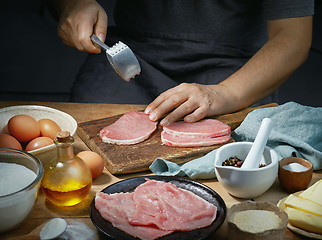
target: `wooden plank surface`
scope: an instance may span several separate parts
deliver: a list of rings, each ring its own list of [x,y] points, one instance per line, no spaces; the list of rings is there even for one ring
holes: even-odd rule
[[[140,143],[132,145],[115,145],[102,142],[102,141],[98,134],[101,129],[115,122],[122,115],[118,115],[113,117],[100,119],[78,124],[77,134],[88,147],[93,151],[101,155],[105,162],[106,168],[113,174],[120,174],[146,171],[152,162],[159,157],[180,164],[201,156],[212,150],[222,146],[222,144],[206,147],[188,147],[180,148],[163,145],[161,141],[161,136],[162,127],[158,126],[157,130],[146,140]],[[233,142],[232,138],[229,142]]]
[[[93,180],[91,192],[83,202],[73,207],[58,207],[53,205],[45,198],[44,194],[40,190],[34,209],[28,217],[20,226],[13,230],[5,233],[0,233],[0,239],[5,239],[23,237],[23,239],[27,239],[26,235],[34,230],[39,232],[39,227],[54,217],[60,217],[65,219],[69,225],[80,226],[84,223],[86,227],[92,230],[91,235],[84,235],[84,238],[96,240],[100,240],[105,239],[97,230],[91,221],[89,214],[89,207],[96,193],[110,185],[122,180],[145,175],[154,175],[150,172],[144,172],[129,174],[113,175],[105,168],[103,174]],[[144,105],[95,104],[81,103],[39,102],[5,101],[0,101],[0,108],[17,105],[37,105],[51,107],[66,112],[75,118],[78,123],[118,115],[133,110],[144,110]],[[218,181],[216,178],[207,180],[196,180],[199,182],[211,188],[219,194],[224,200],[228,210],[233,205],[246,200],[237,198],[230,195]],[[254,199],[254,201],[267,201],[277,205],[279,200],[289,195],[281,189],[278,179],[277,178],[272,187],[262,195]],[[226,220],[220,228],[206,239],[216,239],[229,240],[229,228]],[[88,150],[88,148],[76,134],[74,148],[76,154],[80,151]],[[287,229],[284,240],[301,240],[303,237]],[[322,178],[322,170],[318,171],[314,171],[312,180],[310,186]],[[218,117],[217,119],[230,119],[229,114]],[[246,109],[241,111],[243,115],[252,110]],[[239,124],[233,123],[235,127]],[[277,106],[273,104],[267,106]]]
[[[114,116],[100,119],[83,122],[78,124],[77,134],[88,147],[93,151],[98,153],[104,159],[106,168],[113,174],[120,174],[144,171],[148,170],[150,165],[156,158],[160,158],[180,164],[203,156],[209,152],[222,146],[222,144],[204,147],[187,147],[181,148],[162,145],[161,138],[162,127],[158,126],[157,130],[145,141],[134,145],[120,145],[122,146],[104,143],[99,136],[100,130],[116,121],[122,114]],[[249,112],[253,110],[252,108],[247,108],[242,111],[217,117],[217,119],[227,124],[234,130],[243,120]],[[233,142],[232,137],[229,142]],[[269,106],[274,106],[274,104],[270,104]]]

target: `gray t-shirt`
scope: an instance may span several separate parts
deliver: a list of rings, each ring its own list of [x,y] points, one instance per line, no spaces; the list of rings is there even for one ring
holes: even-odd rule
[[[226,50],[231,50],[232,54],[243,55],[254,54],[263,44],[266,40],[266,20],[271,20],[284,18],[308,16],[314,14],[314,0],[134,0],[118,0],[116,4],[115,13],[115,19],[117,26],[127,32],[133,32],[147,36],[159,38],[198,40],[208,40],[215,41],[218,47],[216,51],[226,54]]]
[[[90,55],[81,69],[73,86],[71,100],[78,102],[95,102],[148,104],[164,91],[183,82],[205,84],[218,84],[243,66],[265,42],[267,38],[266,20],[314,15],[314,0],[118,0],[115,9],[115,15],[116,28],[109,27],[106,41],[109,46],[121,41],[128,45],[136,55],[141,65],[142,73],[130,82],[122,81],[108,63],[104,54],[94,54]],[[257,103],[258,105],[276,101],[276,93]]]

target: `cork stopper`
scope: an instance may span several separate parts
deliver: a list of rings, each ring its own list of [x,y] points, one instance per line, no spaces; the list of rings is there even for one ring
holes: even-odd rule
[[[70,132],[68,131],[61,131],[57,133],[56,137],[59,142],[63,143],[70,142]]]

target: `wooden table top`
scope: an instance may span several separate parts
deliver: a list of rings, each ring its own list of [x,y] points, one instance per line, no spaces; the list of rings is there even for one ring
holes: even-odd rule
[[[113,176],[105,168],[103,174],[93,180],[92,188],[90,193],[84,201],[77,205],[72,207],[59,207],[55,206],[49,202],[40,190],[39,195],[33,210],[26,220],[16,229],[0,235],[1,240],[10,238],[17,239],[21,237],[28,239],[24,236],[31,232],[38,233],[43,225],[49,220],[56,217],[60,217],[65,219],[69,225],[81,227],[85,230],[86,228],[91,235],[90,239],[102,239],[98,231],[91,221],[89,214],[89,207],[96,193],[110,185],[121,180],[144,175],[154,175],[150,172],[146,172]],[[146,107],[143,105],[122,105],[112,104],[72,103],[48,102],[28,102],[0,101],[0,108],[16,105],[41,105],[57,109],[66,112],[75,118],[78,123],[110,116],[121,114],[131,110],[142,110]],[[222,198],[225,202],[228,210],[231,206],[246,200],[236,198],[230,195],[221,185],[216,178],[209,180],[197,180],[216,191]],[[268,201],[276,205],[279,200],[289,195],[281,189],[277,178],[272,187],[266,192],[253,200],[258,201]],[[209,239],[228,239],[228,225],[227,218],[223,224]],[[87,146],[81,141],[79,137],[75,135],[75,139],[74,150],[75,154],[84,150],[88,150]],[[315,171],[310,185],[314,184],[318,180],[322,179],[322,171]],[[301,239],[303,238],[287,229],[285,239]]]

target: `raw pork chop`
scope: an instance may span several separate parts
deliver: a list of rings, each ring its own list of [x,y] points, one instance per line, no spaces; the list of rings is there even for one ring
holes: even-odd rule
[[[167,231],[161,230],[153,226],[135,226],[130,224],[127,219],[129,214],[135,211],[135,207],[133,199],[133,193],[118,193],[109,195],[101,192],[97,192],[95,199],[95,206],[96,208],[104,219],[112,223],[113,226],[135,237],[145,240],[152,240],[172,233],[172,231]]]
[[[162,131],[161,134],[161,139],[164,144],[169,146],[176,147],[197,147],[210,146],[218,144],[222,144],[228,142],[230,139],[230,134],[222,136],[212,138],[210,137],[180,137],[171,135],[166,132]]]
[[[161,141],[166,145],[176,147],[196,147],[209,146],[226,143],[230,140],[230,136],[231,132],[230,127],[226,124],[217,120],[211,119],[206,119],[201,121],[192,123],[188,123],[181,121],[172,123],[168,126],[164,126],[161,135]]]
[[[136,211],[129,214],[129,222],[133,225],[155,225],[160,229],[164,230],[183,231],[188,231],[209,226],[215,219],[217,210],[215,206],[189,191],[178,188],[173,184],[161,181],[151,180],[147,180],[147,182],[139,186],[135,189],[133,197],[136,207]]]
[[[113,226],[135,237],[146,240],[152,240],[170,234],[175,230],[182,231],[188,231],[208,226],[212,224],[216,217],[217,207],[189,191],[178,188],[174,185],[166,182],[146,179],[146,182],[140,185],[132,193],[123,193],[107,194],[100,192],[97,193],[95,199],[95,207],[104,219],[112,223]]]
[[[153,122],[149,120],[148,115],[143,112],[135,111],[130,111],[121,116],[117,121],[110,125],[104,128],[100,132],[100,136],[103,142],[112,144],[121,145],[129,145],[134,144],[145,141],[156,129],[157,127],[157,122]]]
[[[206,119],[197,122],[191,123],[187,123],[182,121],[178,122],[171,123],[170,125],[166,126],[163,127],[163,131],[164,131],[172,135],[179,136],[199,137],[209,137],[213,138],[215,137],[222,136],[230,134],[230,127],[226,124],[220,121],[213,119]]]

